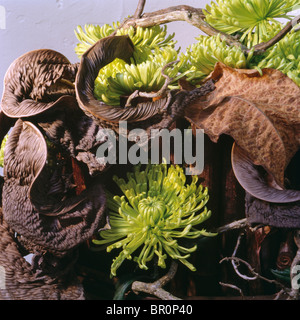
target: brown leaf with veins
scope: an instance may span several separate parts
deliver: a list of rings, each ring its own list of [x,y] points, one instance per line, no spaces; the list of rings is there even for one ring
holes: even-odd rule
[[[246,152],[254,164],[263,166],[267,172],[271,174],[279,186],[284,187],[284,170],[300,146],[300,89],[293,81],[278,70],[264,68],[262,77],[257,70],[249,70],[233,69],[218,62],[209,78],[215,81],[215,90],[188,106],[185,111],[185,117],[191,122],[205,131],[212,141],[216,142],[221,134],[226,134],[232,136],[237,144]]]

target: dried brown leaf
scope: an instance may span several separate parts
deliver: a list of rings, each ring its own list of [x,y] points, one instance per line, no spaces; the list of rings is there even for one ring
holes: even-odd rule
[[[300,146],[300,88],[290,79],[278,70],[270,69],[264,69],[261,76],[257,70],[237,70],[218,63],[210,76],[215,82],[216,89],[200,99],[192,103],[186,108],[185,115],[188,120],[205,131],[212,141],[216,142],[221,134],[231,135],[239,146],[244,149],[254,164],[263,166],[267,172],[271,174],[279,185],[283,187],[284,183],[284,170]]]

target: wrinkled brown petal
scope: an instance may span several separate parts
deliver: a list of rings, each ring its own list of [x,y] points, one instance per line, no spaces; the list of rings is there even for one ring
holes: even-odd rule
[[[105,142],[98,138],[99,131],[104,130],[94,121],[89,117],[79,108],[75,97],[70,96],[66,97],[58,103],[54,107],[31,119],[35,123],[41,128],[45,135],[55,144],[59,146],[74,158],[83,163],[87,166],[90,175],[93,176],[101,172],[107,168],[109,164],[101,164],[97,161],[96,154],[97,149],[101,144]]]

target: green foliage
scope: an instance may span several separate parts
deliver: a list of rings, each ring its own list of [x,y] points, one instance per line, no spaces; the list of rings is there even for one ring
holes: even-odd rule
[[[257,44],[268,41],[281,31],[284,26],[282,22],[275,19],[282,18],[290,19],[289,12],[296,8],[296,5],[300,5],[300,0],[288,0],[284,1],[278,0],[235,0],[231,1],[223,0],[216,0],[216,3],[212,1],[210,5],[207,6],[205,11],[206,21],[219,30],[231,34],[236,34],[240,35],[240,41],[249,48]],[[300,85],[300,53],[299,46],[300,34],[293,29],[290,33],[263,54],[256,56],[249,55],[247,59],[246,68],[255,68],[259,70],[266,68],[271,68],[279,70],[288,76],[298,85]],[[221,61],[225,64],[231,66],[225,61]]]
[[[101,69],[95,82],[94,95],[99,99],[109,105],[120,105],[120,96],[127,96],[136,90],[147,92],[157,91],[163,86],[165,79],[162,75],[162,68],[170,62],[177,60],[178,53],[173,47],[170,46],[162,48],[157,47],[152,50],[148,47],[135,49],[134,56],[131,60],[131,64],[127,64],[122,59],[117,59],[103,68]],[[165,73],[171,78],[176,78],[179,71],[179,65],[177,64],[172,66],[172,68],[166,68]]]
[[[256,65],[260,68],[271,68],[279,70],[288,76],[300,87],[300,33],[292,31],[292,32],[285,36],[282,40],[277,43],[271,48],[269,49],[261,61]]]
[[[287,269],[281,270],[271,269],[271,273],[279,280],[283,281],[287,283],[289,283],[291,282],[290,273],[290,268],[285,268]]]
[[[195,84],[209,75],[213,70],[216,63],[221,62],[228,66],[235,68],[247,68],[247,59],[241,49],[234,46],[228,46],[225,41],[222,41],[218,35],[209,37],[205,36],[200,36],[197,38],[198,42],[188,47],[185,54],[181,54],[181,71],[186,73],[187,80]]]
[[[8,137],[8,135],[6,135],[3,140],[1,145],[0,154],[0,167],[2,167],[3,169],[4,163],[4,153],[5,147]]]
[[[117,59],[100,70],[97,78],[95,81],[95,87],[94,91],[95,97],[109,105],[120,105],[120,96],[127,96],[136,90],[147,92],[158,91],[163,85],[165,81],[162,75],[162,68],[168,63],[178,59],[178,53],[174,47],[176,42],[173,39],[175,34],[167,35],[167,26],[155,26],[150,28],[132,27],[132,26],[127,29],[118,29],[119,23],[114,23],[113,27],[107,24],[101,27],[99,26],[85,25],[85,33],[82,28],[78,26],[76,34],[80,42],[75,50],[79,57],[93,44],[100,39],[111,34],[117,29],[117,30],[116,35],[129,35],[135,47],[135,52],[130,64],[125,63],[122,59]],[[175,79],[178,74],[180,65],[173,65],[172,67],[164,72],[170,77]]]
[[[108,252],[114,249],[122,249],[118,256],[114,259],[111,268],[111,275],[115,276],[117,270],[126,258],[131,260],[134,252],[141,248],[139,255],[134,258],[140,268],[147,270],[147,262],[151,261],[155,255],[158,259],[158,266],[166,268],[165,261],[169,255],[172,259],[178,260],[194,271],[195,267],[186,259],[197,249],[197,245],[187,248],[179,244],[177,239],[183,238],[194,239],[203,236],[212,236],[217,235],[196,227],[211,216],[211,212],[206,207],[209,198],[207,189],[197,184],[198,176],[193,176],[191,184],[186,184],[186,178],[181,167],[172,165],[168,168],[166,164],[154,165],[149,164],[143,172],[140,166],[135,166],[134,171],[127,174],[128,182],[115,176],[113,180],[117,183],[124,195],[120,197],[109,194],[107,199],[111,229],[99,232],[102,240],[93,240],[96,245],[107,245]]]
[[[167,35],[167,26],[156,26],[149,28],[143,28],[139,26],[135,28],[132,26],[126,29],[121,28],[117,29],[120,25],[118,21],[117,23],[113,23],[113,26],[106,24],[102,26],[88,24],[84,26],[84,30],[80,25],[75,32],[76,37],[80,42],[76,45],[75,51],[79,57],[88,49],[95,43],[99,40],[110,35],[117,30],[116,35],[129,35],[129,36],[135,47],[147,47],[151,49],[155,49],[157,47],[164,48],[162,47],[169,46],[174,47],[175,43],[174,38],[175,34]]]
[[[119,28],[120,25],[118,21],[112,25],[106,24],[102,26],[86,25],[83,30],[79,25],[75,34],[80,41],[75,50],[79,57],[92,45],[100,39],[110,35],[114,32],[118,35],[128,34],[135,47],[135,51],[130,64],[118,59],[101,69],[95,83],[94,93],[96,98],[109,105],[116,106],[120,105],[120,97],[129,95],[135,91],[151,92],[160,90],[165,81],[161,73],[162,69],[167,63],[178,60],[180,61],[164,72],[175,81],[168,87],[172,89],[179,88],[177,80],[185,76],[188,81],[195,85],[199,85],[213,70],[216,63],[221,62],[230,67],[237,68],[255,68],[259,70],[263,68],[276,68],[288,76],[299,86],[300,82],[299,32],[292,31],[264,54],[259,55],[245,54],[240,47],[230,46],[218,36],[200,36],[196,38],[197,42],[189,46],[184,54],[175,49],[174,34],[168,35],[166,26],[155,26],[150,28],[132,27],[125,29]],[[278,18],[290,19],[289,12],[300,5],[300,0],[214,0],[204,11],[207,22],[219,30],[239,37],[241,43],[250,48],[257,44],[270,40],[285,26]]]
[[[212,1],[211,4],[206,6],[206,11],[204,10],[207,22],[218,30],[230,34],[241,33],[241,41],[245,41],[245,43],[249,48],[259,43],[267,41],[275,35],[282,27],[281,23],[275,18],[285,18],[289,19],[288,12],[292,11],[295,6],[299,4],[299,0],[288,0],[284,1],[280,0],[216,0],[216,3]]]

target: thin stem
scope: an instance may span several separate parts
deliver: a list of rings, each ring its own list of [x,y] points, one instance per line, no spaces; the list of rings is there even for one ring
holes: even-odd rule
[[[133,16],[133,18],[137,19],[141,18],[141,17],[143,13],[144,8],[146,3],[146,0],[139,0],[139,2],[136,10]]]
[[[271,39],[269,41],[256,45],[252,48],[247,50],[247,54],[248,53],[254,48],[254,54],[260,54],[264,52],[278,42],[286,35],[288,34],[296,24],[300,23],[300,15],[299,15],[292,20],[277,34]]]
[[[163,67],[161,71],[162,76],[166,79],[165,83],[159,91],[151,93],[147,92],[141,92],[138,90],[134,91],[128,98],[126,103],[126,107],[130,107],[133,99],[138,97],[151,98],[157,98],[166,96],[166,95],[168,92],[168,86],[175,80],[172,78],[165,74],[166,67],[167,68],[176,63],[180,61],[178,60],[176,61],[174,61],[170,62]]]
[[[230,288],[236,290],[240,293],[242,299],[244,299],[244,295],[241,289],[235,285],[221,282],[218,283],[221,285],[221,286]]]
[[[219,233],[223,233],[231,230],[244,228],[249,226],[249,224],[247,218],[244,218],[230,223],[220,227],[215,230],[215,232]]]
[[[177,271],[178,265],[176,262],[172,261],[170,268],[167,274],[156,281],[152,283],[146,283],[138,281],[135,281],[132,285],[132,289],[137,295],[140,291],[141,292],[147,293],[155,296],[163,300],[182,300],[179,298],[174,296],[170,293],[163,289],[163,288],[167,283],[173,279]]]
[[[234,269],[237,275],[243,279],[249,281],[256,280],[257,278],[256,276],[252,277],[249,277],[240,273],[238,269],[239,266],[234,259],[231,262]],[[236,245],[233,252],[232,257],[235,257],[237,253],[237,251],[240,245],[241,239],[244,234],[242,232],[238,237]]]

